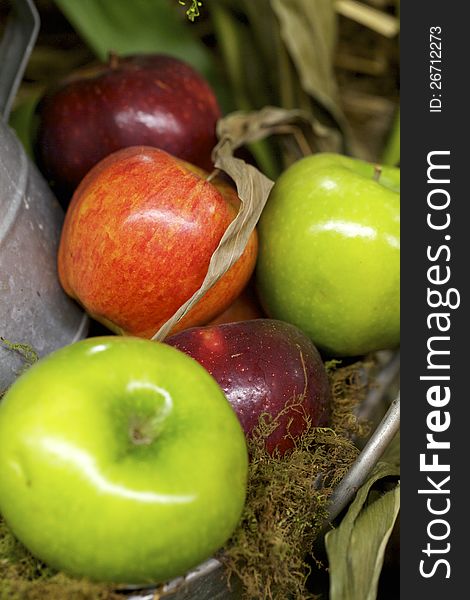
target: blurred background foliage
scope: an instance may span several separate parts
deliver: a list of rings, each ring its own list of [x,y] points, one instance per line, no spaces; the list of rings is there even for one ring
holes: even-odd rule
[[[199,2],[173,0],[35,0],[41,20],[40,32],[16,100],[10,123],[30,153],[34,129],[35,108],[38,100],[47,88],[54,85],[73,70],[97,60],[105,61],[110,53],[127,54],[145,52],[165,52],[187,61],[206,77],[215,90],[224,114],[237,110],[249,111],[268,106],[303,109],[318,133],[318,150],[340,151],[373,161],[399,165],[399,0],[203,0]],[[260,169],[273,179],[295,158],[289,145],[276,138],[254,144],[249,148]],[[11,0],[0,0],[0,24],[4,24],[11,6]],[[186,12],[197,7],[200,15],[189,19]]]

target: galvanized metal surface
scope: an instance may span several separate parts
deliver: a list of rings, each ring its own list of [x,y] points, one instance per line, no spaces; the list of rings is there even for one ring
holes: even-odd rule
[[[34,164],[28,157],[13,131],[0,118],[0,336],[12,342],[30,344],[41,357],[60,347],[86,336],[88,320],[83,311],[70,299],[66,296],[59,284],[56,268],[58,243],[64,215],[62,209]],[[2,55],[1,70],[6,66],[4,60],[8,60],[8,75],[0,79],[1,84],[17,86],[37,31],[34,14],[27,12],[32,3],[26,0],[17,0],[15,16],[9,23],[4,37],[8,40],[16,40],[14,45],[15,53],[5,51],[5,46],[1,46]],[[4,344],[0,344],[0,391],[6,389],[21,372],[23,361],[19,353],[8,349]],[[0,107],[8,113],[11,97],[10,90],[4,90],[0,97],[6,105]],[[24,27],[17,23],[22,19],[26,20]]]
[[[0,43],[0,112],[5,122],[8,120],[9,114],[31,52],[36,40],[40,24],[39,16],[32,0],[17,0],[12,2],[12,12]]]
[[[393,402],[381,422],[374,432],[349,471],[334,491],[330,500],[329,511],[329,519],[332,520],[343,510],[366,480],[368,476],[398,431],[400,423],[400,394]]]
[[[204,600],[241,600],[242,596],[242,588],[240,580],[234,578],[230,583],[230,588],[227,584],[227,579],[222,564],[217,559],[211,558],[189,573],[184,577],[180,577],[175,579],[161,587],[132,593],[127,596],[127,600]]]

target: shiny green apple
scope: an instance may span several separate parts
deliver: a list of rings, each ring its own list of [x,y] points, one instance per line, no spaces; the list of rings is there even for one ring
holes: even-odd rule
[[[287,168],[275,183],[259,223],[260,243],[256,279],[261,302],[268,316],[290,322],[304,330],[320,350],[331,356],[357,356],[378,350],[398,347],[400,339],[400,174],[399,168],[379,167],[358,159],[330,153],[319,153],[304,158]]]
[[[245,438],[237,417],[214,379],[195,360],[170,346],[137,338],[107,336],[87,339],[61,349],[36,363],[13,384],[0,404],[0,512],[19,540],[35,555],[51,566],[72,575],[103,581],[130,583],[161,582],[184,573],[208,558],[223,545],[238,524],[245,498],[248,460]]]

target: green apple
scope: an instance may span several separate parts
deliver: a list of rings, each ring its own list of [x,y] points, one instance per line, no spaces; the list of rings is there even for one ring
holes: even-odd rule
[[[245,437],[235,414],[215,380],[193,359],[168,345],[130,337],[106,336],[86,339],[54,352],[34,365],[13,384],[0,404],[0,511],[16,536],[32,553],[51,566],[72,575],[119,583],[161,582],[184,573],[209,557],[223,545],[238,524],[245,500],[248,461]]]
[[[261,303],[270,317],[290,322],[306,332],[318,348],[329,356],[355,356],[398,346],[400,339],[400,203],[399,187],[400,169],[390,167],[379,167],[358,159],[330,153],[319,153],[304,158],[287,168],[275,183],[259,223],[260,243],[256,277]]]

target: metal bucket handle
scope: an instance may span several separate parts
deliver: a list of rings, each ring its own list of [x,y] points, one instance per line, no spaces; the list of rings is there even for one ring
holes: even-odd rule
[[[13,102],[24,74],[25,69],[32,50],[36,41],[40,25],[40,18],[32,0],[12,0],[12,10],[9,15],[6,27],[0,45],[0,115],[5,122],[8,120]]]

